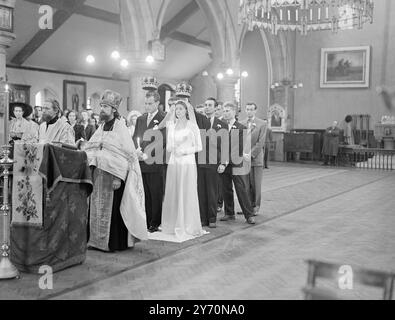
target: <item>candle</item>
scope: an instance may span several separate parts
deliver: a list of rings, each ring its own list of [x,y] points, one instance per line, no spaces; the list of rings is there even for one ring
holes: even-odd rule
[[[289,9],[288,11],[288,21],[292,20],[291,19],[291,14]]]
[[[140,147],[140,139],[141,138],[137,137],[137,145],[139,149]]]
[[[300,20],[299,19],[299,11],[300,10],[296,9],[296,21]]]
[[[329,17],[329,9],[327,6],[326,11],[326,19],[330,18]]]
[[[9,141],[8,142],[9,136],[9,96],[8,89],[6,86],[3,94],[5,94],[4,105],[4,109],[5,111],[3,115],[4,126],[4,130],[3,145],[8,145]]]

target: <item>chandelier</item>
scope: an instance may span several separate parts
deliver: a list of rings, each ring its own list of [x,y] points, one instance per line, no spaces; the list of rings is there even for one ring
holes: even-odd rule
[[[357,28],[362,29],[364,23],[373,22],[373,11],[374,7],[373,0],[240,0],[239,13],[239,24],[245,23],[251,31],[255,28],[263,28],[271,30],[272,34],[277,34],[281,30],[300,31],[302,35],[307,35],[308,31],[331,30],[336,33],[340,30]]]

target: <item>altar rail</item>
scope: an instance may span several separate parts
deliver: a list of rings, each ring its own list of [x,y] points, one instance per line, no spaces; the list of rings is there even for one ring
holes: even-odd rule
[[[351,166],[357,168],[363,169],[384,170],[395,170],[395,150],[388,150],[372,148],[356,148],[340,147],[338,159],[338,166]]]

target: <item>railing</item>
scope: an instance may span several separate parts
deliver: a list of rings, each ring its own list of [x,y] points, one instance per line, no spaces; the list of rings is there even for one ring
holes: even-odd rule
[[[349,166],[362,169],[387,170],[395,170],[395,150],[390,150],[367,148],[354,148],[350,146],[340,147],[338,158],[338,166]]]

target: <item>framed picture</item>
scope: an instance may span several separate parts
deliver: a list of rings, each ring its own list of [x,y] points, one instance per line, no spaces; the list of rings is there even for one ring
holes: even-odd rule
[[[285,132],[287,128],[287,114],[285,108],[278,104],[274,104],[269,107],[267,116],[269,124],[269,128],[274,132]]]
[[[70,109],[77,111],[81,111],[86,108],[87,95],[86,92],[86,82],[71,81],[65,80],[63,82],[63,110]]]
[[[362,46],[360,47],[328,48],[321,49],[321,67],[320,88],[368,88],[370,80],[370,46]]]
[[[30,90],[31,86],[25,85],[13,84],[9,84],[9,102],[21,102],[25,103],[30,104]]]

